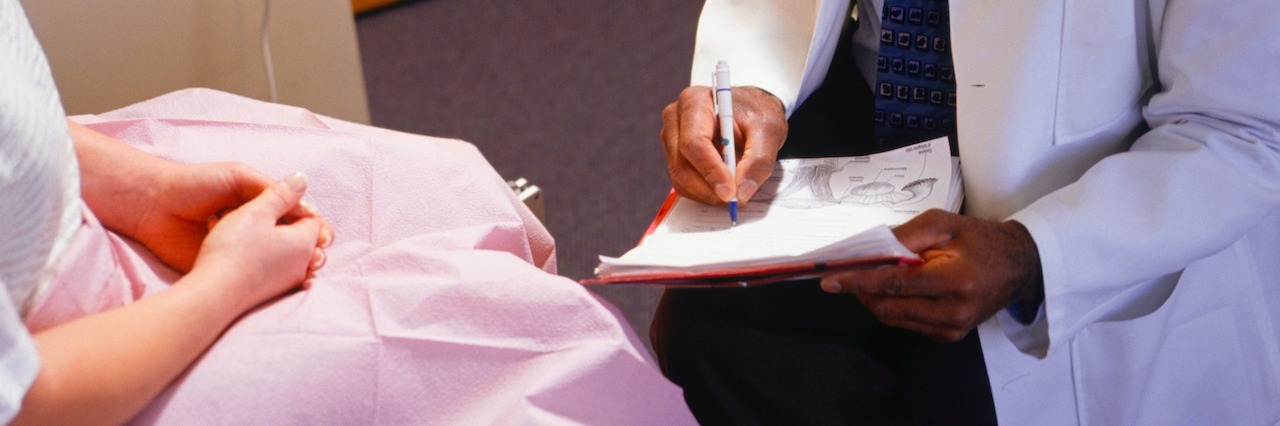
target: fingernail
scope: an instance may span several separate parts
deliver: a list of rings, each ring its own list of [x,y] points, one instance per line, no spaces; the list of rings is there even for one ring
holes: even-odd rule
[[[300,203],[301,208],[306,212],[313,215],[317,215],[319,214],[318,210],[315,205],[313,201],[303,200]]]
[[[317,256],[314,258],[310,270],[314,271],[318,270],[324,266],[327,261],[327,256],[323,250],[317,250]]]
[[[733,195],[731,190],[728,185],[724,184],[716,184],[714,189],[716,194],[720,199],[724,201],[728,201]]]
[[[331,246],[334,241],[334,237],[332,232],[323,232],[321,235],[320,248],[327,248]]]
[[[738,195],[740,201],[749,201],[759,187],[758,183],[752,179],[744,179],[739,186]]]
[[[305,174],[301,172],[297,172],[284,179],[284,180],[290,189],[296,192],[301,192],[305,190],[308,180]]]
[[[822,280],[820,283],[822,290],[828,293],[840,293],[841,287],[838,283],[833,280]]]

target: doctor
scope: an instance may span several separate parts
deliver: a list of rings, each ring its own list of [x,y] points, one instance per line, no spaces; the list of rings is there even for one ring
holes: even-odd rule
[[[957,390],[954,370],[985,371],[989,393],[999,422],[1010,424],[1272,424],[1280,422],[1280,144],[1280,11],[1268,0],[1221,2],[1202,0],[1031,0],[1008,2],[950,0],[948,49],[954,62],[954,147],[961,160],[967,194],[963,216],[930,211],[895,229],[898,238],[926,259],[925,265],[836,274],[822,278],[821,289],[834,295],[782,287],[741,291],[667,291],[655,321],[654,342],[665,372],[681,385],[700,420],[710,422],[790,419],[902,419],[902,413],[850,414],[847,407],[905,406],[907,418],[922,419],[930,386]],[[865,96],[844,106],[846,127],[873,127],[882,34],[890,46],[900,41],[888,20],[902,20],[888,0],[862,0],[851,9],[848,1],[708,0],[701,17],[690,88],[664,111],[663,142],[674,187],[683,195],[710,203],[750,199],[778,156],[800,141],[796,114],[814,101],[832,105],[829,88],[841,62],[852,58],[853,87],[845,83],[839,93]],[[734,183],[715,152],[708,80],[716,59],[733,65],[736,129],[744,147]],[[872,317],[886,325],[955,344],[879,348],[874,325],[849,325]],[[982,361],[966,363],[962,344],[976,328]],[[895,359],[926,352],[925,368],[895,368]],[[872,150],[883,138],[867,136],[846,140]],[[804,400],[804,406],[777,405],[779,400]],[[961,414],[947,422],[984,421]],[[840,42],[841,27],[852,33],[850,41]],[[839,313],[864,307],[869,315]],[[812,372],[824,369],[842,383]]]

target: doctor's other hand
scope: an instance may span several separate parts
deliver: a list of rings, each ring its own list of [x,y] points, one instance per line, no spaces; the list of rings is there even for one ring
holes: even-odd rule
[[[786,140],[787,124],[782,102],[770,93],[756,87],[738,86],[733,88],[734,138],[739,157],[736,173],[736,182],[731,180],[730,173],[722,158],[718,119],[715,113],[712,89],[706,86],[693,86],[683,90],[676,101],[665,107],[662,113],[663,126],[660,137],[665,153],[669,175],[674,188],[682,196],[709,204],[723,205],[736,194],[739,202],[746,203],[773,171],[778,151]]]
[[[322,230],[322,219],[317,216],[292,217],[291,212],[298,208],[307,184],[305,176],[299,173],[274,183],[255,198],[224,215],[212,228],[201,246],[190,275],[212,275],[211,279],[202,282],[216,283],[229,309],[243,312],[302,284],[314,270],[323,265],[323,257],[317,258],[316,242]]]
[[[996,222],[967,217],[935,209],[927,211],[894,229],[896,237],[925,260],[920,266],[899,266],[828,274],[822,277],[821,285],[824,291],[853,294],[885,325],[916,331],[938,341],[958,341],[978,325],[1014,302],[1042,298],[1043,285],[1037,248],[1029,233],[1021,224],[1012,221]]]

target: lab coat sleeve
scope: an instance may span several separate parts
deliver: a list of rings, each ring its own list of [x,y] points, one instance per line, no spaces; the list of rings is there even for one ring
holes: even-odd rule
[[[1230,6],[1211,0],[1152,1],[1155,31],[1150,43],[1155,60],[1156,89],[1142,112],[1149,130],[1139,137],[1128,151],[1109,156],[1091,167],[1079,180],[1040,199],[1011,216],[1029,229],[1040,251],[1046,296],[1042,323],[1023,326],[1004,318],[999,322],[1022,352],[1042,356],[1094,322],[1131,319],[1151,311],[1167,298],[1183,269],[1197,260],[1221,251],[1243,237],[1253,226],[1280,207],[1280,77],[1280,18],[1280,11],[1271,0],[1232,1]]]
[[[731,83],[735,86],[755,86],[774,94],[783,102],[788,116],[800,102],[818,87],[826,73],[844,21],[844,12],[848,10],[850,0],[707,0],[699,20],[693,64],[691,70],[691,85],[710,86],[712,72],[718,60],[728,61],[732,72]]]

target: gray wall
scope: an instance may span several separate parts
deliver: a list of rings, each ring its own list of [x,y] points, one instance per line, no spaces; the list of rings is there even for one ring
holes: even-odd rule
[[[703,2],[685,0],[606,1],[596,0],[487,1],[467,0],[417,0],[358,17],[357,30],[373,125],[414,133],[459,138],[475,144],[504,178],[524,177],[545,190],[546,225],[557,241],[560,273],[576,280],[590,276],[599,254],[620,255],[636,243],[670,189],[658,136],[661,125],[660,111],[687,85],[696,23]],[[660,288],[638,287],[591,288],[621,308],[645,340]]]

